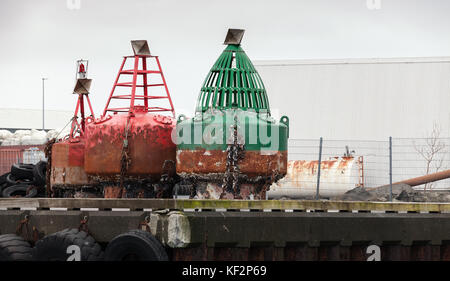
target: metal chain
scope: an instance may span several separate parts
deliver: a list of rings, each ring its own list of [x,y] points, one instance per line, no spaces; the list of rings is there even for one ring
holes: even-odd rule
[[[119,197],[120,199],[123,195],[123,183],[125,175],[127,172],[131,163],[131,159],[129,155],[128,137],[128,133],[130,120],[130,116],[128,116],[125,131],[125,136],[123,142],[122,150],[121,154],[121,158],[120,181],[120,189]]]
[[[244,149],[244,145],[238,143],[238,135],[237,116],[234,116],[233,135],[233,143],[227,147],[227,155],[226,172],[223,181],[222,187],[223,191],[222,192],[221,197],[223,197],[227,191],[232,192],[235,198],[239,198],[240,188],[239,180],[240,170],[238,163],[244,156],[245,151]]]

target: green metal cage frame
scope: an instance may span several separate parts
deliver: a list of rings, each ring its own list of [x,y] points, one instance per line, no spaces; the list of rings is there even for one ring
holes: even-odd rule
[[[228,45],[214,64],[203,83],[197,103],[196,112],[201,113],[205,112],[209,109],[232,109],[253,110],[259,113],[270,113],[269,101],[266,92],[263,81],[252,63],[240,45]]]

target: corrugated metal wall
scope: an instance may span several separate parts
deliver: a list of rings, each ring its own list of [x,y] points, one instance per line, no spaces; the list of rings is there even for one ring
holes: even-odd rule
[[[43,149],[44,151],[44,145],[27,145],[25,146],[10,146],[0,147],[0,175],[7,173],[10,171],[12,165],[16,163],[30,163],[35,164],[40,160],[44,158]]]

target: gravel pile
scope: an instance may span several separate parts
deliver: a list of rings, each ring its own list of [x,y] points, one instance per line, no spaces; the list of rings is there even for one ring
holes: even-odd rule
[[[392,186],[392,191],[393,201],[410,202],[450,202],[450,191],[432,191],[415,190],[410,186],[406,184],[397,184]],[[331,200],[344,201],[375,201],[382,202],[389,201],[390,185],[373,188],[364,188],[358,187],[348,191],[345,194],[331,198]]]

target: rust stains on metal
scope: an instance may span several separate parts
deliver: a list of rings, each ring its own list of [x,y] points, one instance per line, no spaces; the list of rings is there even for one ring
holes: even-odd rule
[[[52,160],[52,148],[55,142],[56,142],[56,138],[51,138],[53,139],[48,140],[46,144],[45,145],[44,152],[46,159],[47,157],[46,177],[46,195],[49,197],[53,197],[53,195],[51,187],[51,180]]]
[[[340,244],[327,243],[316,246],[311,246],[306,243],[297,243],[300,245],[286,245],[285,247],[263,246],[253,246],[245,248],[239,247],[208,247],[206,251],[202,245],[194,247],[173,249],[173,260],[178,261],[199,261],[203,260],[226,261],[262,261],[266,260],[279,261],[367,261],[370,254],[366,252],[370,244],[366,243],[359,243],[349,246],[340,245]],[[450,246],[445,244],[439,245],[422,244],[416,245],[387,244],[380,246],[381,254],[381,260],[386,261],[450,261]]]
[[[301,181],[303,177],[307,175],[311,175],[316,176],[318,169],[318,160],[311,161],[303,160],[295,160],[293,161],[288,161],[287,175],[291,180],[296,181]],[[329,173],[332,173],[332,176],[344,175],[348,173],[349,169],[351,169],[355,161],[355,157],[334,157],[333,159],[321,161],[321,171],[325,176]]]
[[[213,150],[200,149],[196,150],[178,150],[177,153],[177,166],[176,164],[177,173],[197,173],[201,174],[216,173],[224,172],[226,169],[226,158],[227,156],[226,151],[218,150]]]
[[[61,185],[61,186],[68,185],[85,185],[92,184],[84,170],[84,141],[75,142],[63,141],[64,142],[53,143],[51,150],[51,165],[50,186]]]
[[[123,187],[115,186],[107,186],[103,188],[104,194],[104,198],[122,198],[125,193]]]
[[[258,151],[245,151],[245,156],[237,161],[239,170],[235,170],[236,166],[230,165],[227,171],[228,152],[219,150],[179,150],[177,153],[177,173],[183,178],[182,185],[190,185],[192,189],[191,197],[202,199],[251,199],[265,199],[265,194],[272,183],[277,181],[285,175],[287,171],[287,152],[283,151],[277,151],[271,154],[262,154]],[[227,179],[227,174],[230,181],[231,185],[222,185]],[[239,186],[235,185],[239,182]]]
[[[122,149],[123,149],[125,135],[127,134],[130,164],[126,172],[126,176],[140,176],[145,177],[149,176],[159,177],[165,160],[171,160],[175,161],[175,145],[171,139],[171,132],[175,125],[175,121],[171,117],[161,116],[141,112],[137,112],[130,119],[129,126],[127,121],[129,115],[121,114],[114,115],[107,121],[99,120],[87,126],[86,139],[87,139],[86,148],[85,169],[88,174],[107,178],[111,176],[120,174],[121,170]],[[127,133],[127,125],[130,131]]]
[[[364,180],[364,175],[362,158],[358,157],[346,157],[334,157],[327,160],[321,161],[321,195],[326,196],[331,196],[339,194],[358,186],[363,186]],[[287,165],[287,173],[285,177],[271,186],[270,196],[273,198],[283,197],[299,198],[303,196],[313,196],[316,192],[318,165],[318,160],[309,161],[307,160],[290,160]]]
[[[207,174],[214,173],[224,173],[226,170],[227,151],[217,150],[210,150],[201,149],[197,150],[177,150],[177,173],[184,173]],[[282,175],[287,173],[287,152],[283,151],[275,151],[269,154],[262,154],[258,151],[245,151],[245,157],[239,161],[239,166],[241,173],[245,174],[251,177],[262,175],[270,175],[275,170],[279,170]]]

